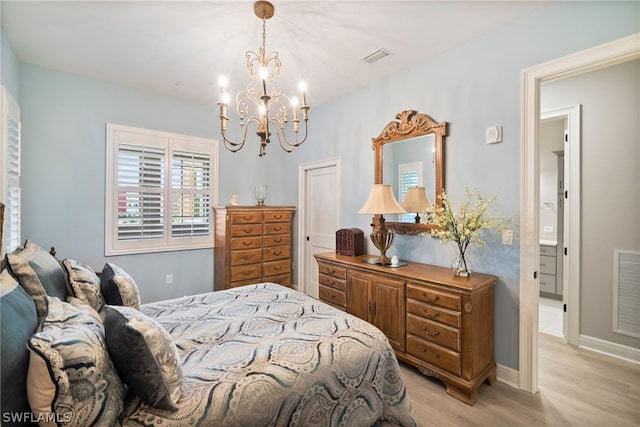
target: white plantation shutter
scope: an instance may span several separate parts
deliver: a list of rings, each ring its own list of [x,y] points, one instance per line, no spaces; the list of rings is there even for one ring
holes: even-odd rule
[[[161,148],[128,145],[124,144],[118,146],[118,195],[117,199],[118,221],[118,240],[141,239],[158,239],[164,237],[164,174],[165,150]]]
[[[210,186],[211,156],[206,153],[189,152],[177,150],[172,153],[172,219],[171,223],[172,237],[207,236],[211,231],[211,213]]]
[[[20,114],[20,109],[17,103],[2,86],[2,118],[2,140],[0,150],[1,169],[0,184],[0,199],[5,205],[4,229],[2,251],[7,253],[13,251],[21,244],[21,203],[20,170],[21,133]]]
[[[107,198],[107,231],[105,251],[107,255],[213,247],[213,236],[211,222],[211,213],[217,180],[217,141],[109,124],[107,128],[108,152],[112,155],[107,160],[107,171],[112,174],[108,181],[113,183]]]

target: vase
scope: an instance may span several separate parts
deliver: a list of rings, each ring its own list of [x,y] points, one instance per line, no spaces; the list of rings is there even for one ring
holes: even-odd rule
[[[267,185],[257,185],[255,188],[255,196],[257,203],[258,206],[263,206],[266,198],[267,198],[268,190]]]
[[[456,249],[456,255],[452,263],[452,268],[454,276],[465,277],[469,277],[472,271],[470,262],[467,254]]]

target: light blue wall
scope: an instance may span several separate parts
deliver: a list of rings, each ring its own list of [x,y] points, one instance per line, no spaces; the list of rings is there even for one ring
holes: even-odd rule
[[[19,81],[19,63],[11,46],[3,30],[0,27],[0,83],[10,92],[14,99],[18,99],[19,95],[18,91]]]
[[[406,109],[415,109],[430,115],[434,120],[449,122],[449,134],[445,143],[446,160],[445,187],[456,207],[463,201],[465,187],[479,191],[485,196],[499,195],[492,214],[511,219],[514,230],[514,246],[502,246],[498,234],[485,234],[486,247],[472,246],[469,250],[475,270],[494,274],[499,277],[495,297],[495,356],[498,363],[518,369],[519,278],[520,152],[520,76],[523,69],[640,31],[640,2],[568,2],[546,8],[483,37],[449,50],[420,64],[311,111],[314,131],[313,139],[293,156],[296,163],[337,156],[342,158],[342,227],[358,227],[368,232],[371,218],[354,213],[363,205],[373,180],[373,157],[370,142],[397,113]],[[426,236],[397,236],[390,253],[415,261],[449,266],[454,256],[452,248]],[[485,145],[485,128],[494,125],[503,125],[503,142],[495,145]],[[367,241],[369,253],[377,252],[373,244]]]
[[[500,194],[493,213],[513,219],[515,246],[501,246],[497,236],[487,234],[488,247],[470,249],[474,269],[499,275],[495,300],[496,361],[505,366],[518,368],[519,191],[520,171],[520,73],[522,69],[639,31],[639,2],[568,2],[545,9],[388,78],[310,111],[312,137],[300,148],[288,156],[272,143],[265,159],[258,159],[256,143],[233,155],[221,149],[219,204],[226,204],[233,193],[238,193],[241,204],[255,204],[252,191],[257,183],[269,184],[270,194],[267,205],[296,205],[298,164],[338,156],[342,158],[342,226],[369,229],[370,218],[355,213],[364,202],[373,179],[373,155],[370,141],[397,112],[410,108],[450,123],[446,146],[445,186],[455,205],[463,200],[465,186],[489,196]],[[55,244],[61,257],[72,257],[98,267],[104,263],[104,199],[105,149],[104,126],[106,121],[218,139],[216,105],[199,105],[22,64],[20,71],[20,100],[23,122],[23,235],[43,245]],[[210,290],[213,276],[212,250],[200,250],[110,258],[137,278],[145,301]],[[453,257],[453,250],[428,237],[398,236],[391,252],[414,261],[448,265]],[[495,145],[484,144],[485,127],[502,124],[505,142]],[[176,285],[164,286],[164,275],[172,272]],[[369,244],[369,253],[376,249]]]

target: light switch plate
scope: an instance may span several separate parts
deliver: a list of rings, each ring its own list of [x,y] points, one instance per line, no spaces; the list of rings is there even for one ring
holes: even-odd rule
[[[502,233],[502,244],[505,245],[513,245],[513,230],[503,230]]]
[[[502,142],[502,126],[491,126],[486,129],[486,144],[493,144]]]

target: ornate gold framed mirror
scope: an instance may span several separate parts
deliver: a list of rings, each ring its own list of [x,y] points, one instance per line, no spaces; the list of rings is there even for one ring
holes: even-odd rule
[[[441,207],[442,201],[441,197],[444,185],[444,141],[447,130],[447,122],[436,123],[431,117],[413,110],[405,110],[395,115],[396,119],[386,125],[378,137],[372,138],[372,147],[374,151],[374,184],[391,184],[394,189],[394,194],[399,203],[403,204],[408,189],[412,186],[426,187],[427,197],[436,209]],[[418,234],[429,230],[433,226],[426,223],[426,216],[418,212],[412,212],[387,219],[385,224],[399,234]],[[376,216],[373,221],[376,226],[380,219]]]

